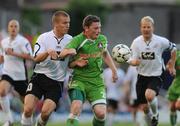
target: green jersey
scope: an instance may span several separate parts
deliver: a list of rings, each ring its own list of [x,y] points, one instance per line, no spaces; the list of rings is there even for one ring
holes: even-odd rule
[[[73,60],[77,60],[78,59],[83,58],[88,60],[88,65],[84,67],[80,68],[81,67],[75,67],[74,70],[73,74],[73,78],[78,80],[87,81],[91,79],[92,78],[101,77],[102,71],[103,71],[102,69],[103,61],[102,56],[103,58],[103,53],[107,48],[107,40],[105,36],[100,34],[96,40],[90,40],[85,37],[83,33],[81,33],[73,38],[71,42],[65,47],[68,48],[72,48],[76,49],[77,53],[78,54],[73,57]]]
[[[176,76],[168,91],[168,99],[172,101],[174,100],[178,100],[176,99],[180,98],[180,50],[178,50],[177,52],[176,65],[175,63],[176,72]]]

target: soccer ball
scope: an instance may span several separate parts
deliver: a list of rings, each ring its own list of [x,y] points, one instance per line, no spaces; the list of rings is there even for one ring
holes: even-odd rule
[[[115,61],[119,63],[121,63],[125,62],[129,59],[131,55],[131,51],[127,45],[121,44],[116,45],[114,48],[113,46],[112,52],[112,56]]]

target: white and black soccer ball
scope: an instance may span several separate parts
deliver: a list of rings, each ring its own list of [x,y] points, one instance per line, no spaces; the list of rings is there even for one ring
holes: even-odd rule
[[[114,48],[113,46],[112,52],[112,56],[115,61],[119,63],[121,63],[125,62],[129,59],[131,55],[131,51],[129,47],[127,45],[123,44],[120,44],[116,45]]]

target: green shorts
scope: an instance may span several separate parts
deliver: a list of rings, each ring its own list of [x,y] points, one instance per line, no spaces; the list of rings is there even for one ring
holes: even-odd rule
[[[91,82],[75,80],[73,80],[69,83],[68,88],[69,86],[69,94],[71,101],[76,100],[82,100],[84,102],[86,100],[88,100],[91,104],[93,106],[96,104],[106,104],[106,95],[105,88],[104,84],[102,84],[100,86],[92,84]],[[101,82],[103,83],[103,81]]]
[[[175,101],[179,99],[180,99],[180,82],[178,80],[174,80],[172,84],[169,88],[168,91],[168,95],[167,95],[169,100],[171,101]]]

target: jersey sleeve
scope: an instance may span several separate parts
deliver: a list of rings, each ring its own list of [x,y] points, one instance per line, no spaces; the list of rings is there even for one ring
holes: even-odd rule
[[[162,42],[162,49],[168,51],[170,51],[174,49],[172,48],[176,48],[176,44],[171,42],[167,39],[164,38]]]
[[[137,46],[137,42],[135,41],[133,41],[131,47],[130,47],[132,54],[131,55],[131,59],[139,59],[139,50]]]
[[[44,36],[42,35],[41,34],[38,38],[34,47],[34,52],[33,56],[35,56],[40,53],[42,53],[46,51],[45,45]]]
[[[23,53],[25,53],[31,55],[32,55],[32,50],[30,42],[26,39],[25,38],[23,45],[22,44],[22,49]]]

